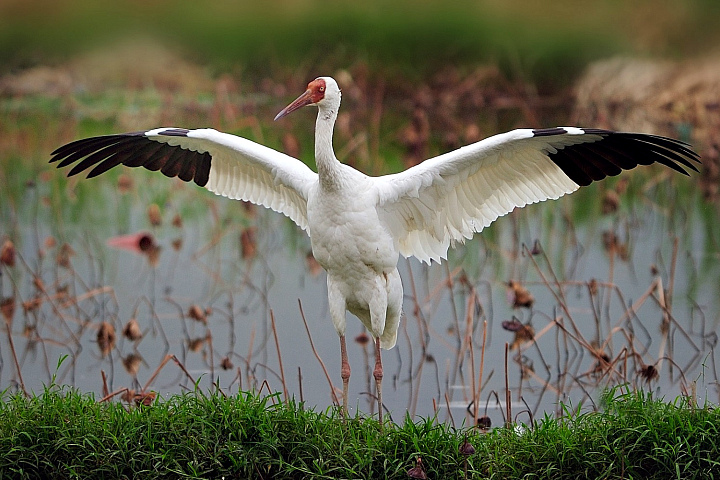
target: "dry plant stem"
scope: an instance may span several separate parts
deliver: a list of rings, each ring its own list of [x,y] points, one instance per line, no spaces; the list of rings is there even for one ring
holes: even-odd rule
[[[549,282],[541,270],[530,250],[526,245],[523,245],[523,249],[532,262],[537,272],[540,276],[544,284],[551,292],[567,316],[572,325],[575,332],[579,335],[580,330],[575,322],[571,313],[568,307],[568,303],[565,297],[564,291],[560,282],[554,272],[547,257],[543,252],[544,257],[549,270],[554,280],[554,284],[558,289],[558,293],[551,287]],[[589,344],[585,341],[584,347],[589,348]]]
[[[461,331],[459,317],[453,297],[453,284],[452,280],[448,278],[447,285],[449,291],[450,305],[451,303],[452,320],[455,327],[454,330],[456,341],[457,355],[455,355],[454,363],[452,369],[452,376],[449,381],[453,384],[457,384],[457,374],[462,371],[462,365],[464,361],[465,349],[467,345]],[[475,293],[473,288],[472,293],[472,297],[474,298]],[[469,310],[471,308],[469,303],[468,308]]]
[[[410,411],[411,418],[415,416],[417,407],[417,403],[419,399],[419,392],[421,384],[423,368],[426,361],[424,358],[420,360],[418,368],[414,376],[418,378],[413,388],[412,399]]]
[[[114,397],[118,395],[122,394],[130,390],[126,387],[123,388],[112,392],[106,395],[99,400],[98,399],[98,403],[103,403],[108,401]]]
[[[475,376],[475,362],[472,336],[474,316],[475,290],[472,290],[467,302],[466,327],[466,333],[465,338],[469,348],[471,367],[471,382],[472,400],[474,405],[477,406],[477,399],[475,396],[476,389]],[[477,425],[477,407],[474,410],[474,425]]]
[[[660,306],[663,311],[662,323],[665,327],[664,331],[658,352],[658,370],[662,369],[662,362],[670,333],[669,305],[666,301],[662,281],[659,277],[656,282],[657,287],[656,289]]]
[[[451,299],[450,304],[453,316],[455,327],[458,337],[458,343],[460,343],[460,333],[459,316],[454,301],[452,301],[454,295],[453,288],[454,282],[450,272],[447,262],[445,264],[446,278],[445,285],[448,289],[449,298]],[[474,288],[471,295],[474,299]],[[468,308],[470,308],[471,302],[468,302]]]
[[[656,364],[659,364],[659,360],[664,360],[668,362],[676,368],[678,369],[681,379],[681,384],[686,385],[691,383],[695,383],[697,381],[689,382],[687,379],[683,370],[679,364],[672,358],[668,356],[660,358]],[[659,371],[659,367],[655,367],[658,369]]]
[[[27,310],[35,309],[41,307],[44,302],[48,301],[52,301],[57,300],[63,298],[68,295],[64,293],[57,293],[53,295],[49,295],[43,298],[36,296],[22,303],[23,308]],[[62,308],[65,308],[77,303],[76,299],[72,299],[59,306]]]
[[[445,398],[448,415],[450,419],[452,427],[455,428],[455,423],[453,415],[452,417],[451,405],[448,393],[446,391],[444,397]]]
[[[668,327],[670,323],[677,329],[688,342],[697,353],[702,349],[696,344],[691,335],[680,325],[673,315],[669,314],[667,316]],[[664,311],[664,307],[663,304],[661,304],[659,299],[653,296],[653,298]]]
[[[600,348],[605,349],[609,343],[612,335],[622,329],[621,325],[629,318],[633,315],[635,315],[638,310],[657,288],[658,279],[655,279],[643,295],[640,296],[633,304],[628,307],[612,329],[611,330],[607,338]]]
[[[674,290],[675,276],[677,264],[677,260],[679,244],[678,236],[674,238],[673,247],[670,275],[668,282],[668,286],[667,315],[671,317],[672,311],[672,298]]]
[[[177,358],[174,354],[168,354],[156,369],[144,386],[143,385],[142,391],[145,392],[155,379],[165,365],[171,360],[175,362],[184,373],[191,382],[191,383],[195,384],[195,380],[189,373],[185,367]]]
[[[139,298],[138,303],[142,302],[146,304],[151,313],[152,323],[152,329],[153,333],[159,332],[163,340],[164,346],[164,353],[167,354],[170,349],[170,343],[168,338],[165,332],[159,317],[157,313],[154,305],[147,296],[143,295]],[[136,318],[138,316],[134,310],[132,318]],[[137,309],[139,305],[136,304],[135,309]]]
[[[487,330],[487,319],[483,323],[483,337],[481,351],[480,367],[479,372],[478,378],[477,389],[474,396],[474,407],[473,411],[474,419],[474,425],[477,426],[479,415],[479,402],[481,397],[482,383],[485,355],[486,344]]]
[[[13,340],[12,333],[9,320],[5,322],[7,332],[7,336],[16,369],[21,388],[26,397],[29,396],[26,389],[16,351]]]
[[[193,385],[197,384],[196,383],[195,379],[193,378],[185,367],[183,363],[173,354],[174,355],[170,355],[170,357],[183,372]],[[147,386],[149,385],[149,381],[148,384],[143,388],[143,392],[147,391]]]
[[[301,301],[298,298],[298,301],[301,317],[304,323],[305,328],[307,333],[312,350],[316,358],[320,364],[323,371],[329,384],[332,401],[336,405],[340,404],[335,393],[335,389],[333,385],[326,367],[325,366],[315,347],[311,336],[306,318],[303,310]]]
[[[253,370],[250,367],[252,361],[253,355],[254,341],[256,333],[255,325],[251,330],[248,345],[248,351],[246,363],[246,376],[248,380],[248,388],[251,388],[252,385],[256,384],[256,379],[255,379]]]
[[[452,286],[458,274],[462,271],[462,267],[456,267],[451,271],[448,270],[449,268],[446,263],[446,280],[443,282],[438,282],[429,293],[427,298],[432,299],[436,297],[440,294],[443,289],[448,288],[450,289],[450,293],[452,296]],[[451,309],[455,307],[451,305]]]
[[[209,350],[208,354],[210,365],[210,372],[211,378],[216,378],[215,373],[214,353],[213,344],[213,339],[211,329],[208,328],[206,332],[206,342]]]
[[[99,287],[74,297],[59,305],[59,307],[64,309],[79,303],[84,300],[88,299],[95,296],[113,292],[113,288],[108,286]],[[54,299],[59,298],[59,294],[51,296],[47,296],[47,300],[51,301]]]
[[[236,228],[230,229],[226,228],[222,228],[217,230],[210,240],[203,246],[202,246],[192,255],[191,260],[195,261],[203,257],[205,253],[218,244],[219,244],[223,237],[238,230]],[[215,206],[211,202],[210,205]]]
[[[242,374],[241,368],[238,366],[236,369],[236,376],[230,384],[232,386],[234,382],[236,378],[238,382],[238,391],[242,391],[243,389]]]
[[[104,370],[101,370],[101,374],[103,386],[102,393],[103,391],[103,396],[105,396],[109,395],[109,390],[107,382],[107,376]]]
[[[419,337],[421,344],[421,349],[423,353],[426,351],[426,342],[425,335],[426,329],[423,329],[421,314],[422,308],[419,301],[414,277],[409,259],[406,259],[407,266],[408,266],[409,278],[411,289],[411,296],[413,300],[414,308],[414,315],[417,321],[418,325],[418,329],[421,334]]]
[[[40,292],[47,300],[54,314],[61,320],[63,325],[74,342],[77,347],[81,344],[80,340],[70,326],[67,319],[60,310],[58,305],[53,302],[51,296],[47,292],[45,288],[40,288]],[[32,270],[22,255],[18,253],[17,258],[24,266],[28,272],[32,272]],[[34,280],[40,279],[37,275],[33,274]],[[75,360],[74,355],[71,362],[74,366]]]
[[[563,304],[567,304],[567,300],[565,297],[564,291],[561,287],[561,283],[555,273],[551,263],[544,249],[541,249],[541,252],[546,264],[550,274],[552,276],[554,283],[558,288],[559,294],[562,298],[561,302],[558,298],[558,301]],[[540,269],[532,254],[530,249],[527,245],[523,244],[523,249],[525,254],[532,260],[535,267],[541,274]],[[543,275],[543,281],[547,282],[544,277]]]
[[[505,381],[505,390],[506,412],[506,421],[508,425],[512,422],[511,409],[511,393],[509,388],[508,365],[508,359],[509,345],[506,341],[505,346],[505,361],[504,365]]]
[[[559,396],[561,395],[561,392],[547,380],[540,377],[532,370],[529,369],[524,372],[524,374],[529,376],[535,380],[541,385],[543,389],[548,389],[556,395]]]
[[[529,346],[534,344],[536,345],[538,340],[543,336],[550,330],[556,326],[556,322],[552,321],[545,325],[540,331],[536,333],[534,337],[533,337]]]
[[[271,399],[273,405],[276,405],[275,398],[272,394],[273,394],[273,391],[269,385],[269,383],[266,378],[261,384],[260,388],[258,391],[258,395],[260,395],[263,390],[263,389],[267,389],[267,394]]]
[[[221,386],[217,380],[212,383],[215,388],[215,391],[221,395],[226,399],[228,398],[227,394],[225,394],[222,390]]]
[[[303,387],[302,380],[302,375],[301,368],[302,367],[298,366],[298,383],[299,387],[300,405],[302,406],[304,403]]]
[[[365,391],[370,392],[372,387],[371,386],[371,371],[368,351],[367,350],[367,344],[363,344],[361,350],[363,357],[363,368],[365,387]],[[408,351],[411,359],[412,359],[412,348],[410,339],[407,332],[407,326],[406,322],[403,322],[403,332],[407,340],[409,347]],[[371,413],[373,413],[374,403],[370,402]],[[410,380],[412,383],[412,378]]]
[[[286,404],[288,399],[288,392],[286,384],[283,366],[280,347],[279,344],[276,327],[274,314],[272,309],[270,310],[271,326],[276,346],[278,357],[280,372],[281,380],[283,388],[283,393]]]

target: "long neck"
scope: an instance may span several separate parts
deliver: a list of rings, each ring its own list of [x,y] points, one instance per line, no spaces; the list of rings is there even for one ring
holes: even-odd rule
[[[341,186],[341,182],[342,166],[335,156],[332,144],[333,130],[338,112],[336,107],[329,107],[325,106],[320,108],[317,116],[315,132],[315,155],[317,168],[321,186],[326,189],[331,190],[335,190]]]

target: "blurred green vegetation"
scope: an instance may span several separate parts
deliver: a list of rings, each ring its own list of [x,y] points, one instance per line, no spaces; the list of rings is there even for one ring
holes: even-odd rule
[[[402,0],[394,2],[371,0],[365,2],[296,0],[261,2],[239,2],[232,0],[218,0],[211,2],[178,1],[44,0],[6,0],[0,4],[0,69],[6,71],[41,63],[62,61],[81,51],[121,37],[149,34],[220,70],[239,69],[250,76],[311,71],[331,71],[361,62],[389,73],[423,77],[448,65],[455,67],[490,61],[501,66],[506,74],[524,77],[539,86],[571,80],[588,61],[618,53],[635,53],[679,57],[706,52],[720,42],[717,20],[720,16],[720,2],[713,0],[673,1],[654,0],[594,2],[587,0],[545,2],[515,0],[478,2],[466,0],[451,2]]]

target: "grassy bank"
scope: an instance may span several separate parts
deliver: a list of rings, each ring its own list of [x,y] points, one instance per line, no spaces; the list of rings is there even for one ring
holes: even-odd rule
[[[358,417],[344,423],[334,411],[318,413],[295,403],[283,404],[276,395],[262,398],[245,393],[232,397],[197,393],[156,400],[152,405],[129,408],[119,403],[100,403],[91,396],[54,387],[33,398],[7,394],[0,406],[0,478],[404,478],[420,456],[428,478],[464,478],[464,456],[458,451],[467,439],[475,451],[467,457],[467,478],[710,478],[720,470],[720,412],[714,408],[696,407],[681,399],[669,404],[638,393],[607,395],[603,411],[571,415],[561,420],[546,418],[529,429],[496,428],[485,434],[472,430],[458,430],[431,420],[386,425],[382,431],[375,420]]]

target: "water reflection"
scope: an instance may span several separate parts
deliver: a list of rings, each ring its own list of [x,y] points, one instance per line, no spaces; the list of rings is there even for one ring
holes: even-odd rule
[[[0,342],[0,387],[38,392],[52,380],[106,397],[143,403],[151,392],[167,393],[196,388],[233,392],[250,389],[282,392],[322,408],[338,401],[340,380],[338,339],[328,318],[324,277],[309,253],[309,240],[281,216],[268,212],[242,209],[242,205],[172,182],[169,191],[164,177],[156,182],[150,174],[142,190],[119,191],[103,184],[93,192],[78,190],[79,201],[39,212],[29,204],[16,205],[17,229],[10,247],[2,247],[1,310],[8,329]],[[670,397],[699,390],[700,398],[718,399],[715,353],[720,306],[716,291],[720,264],[715,230],[706,227],[702,212],[669,212],[668,190],[644,192],[610,209],[596,189],[557,202],[535,205],[510,215],[452,254],[450,262],[427,267],[413,260],[400,262],[406,296],[398,346],[386,354],[386,405],[396,421],[406,412],[460,423],[486,417],[498,426],[508,415],[523,421],[557,409],[558,400],[594,407],[602,387],[620,384],[657,391]],[[369,414],[374,409],[370,345],[359,321],[351,319],[349,356],[356,373],[351,380],[351,406]],[[50,195],[52,185],[40,183],[35,194]]]

